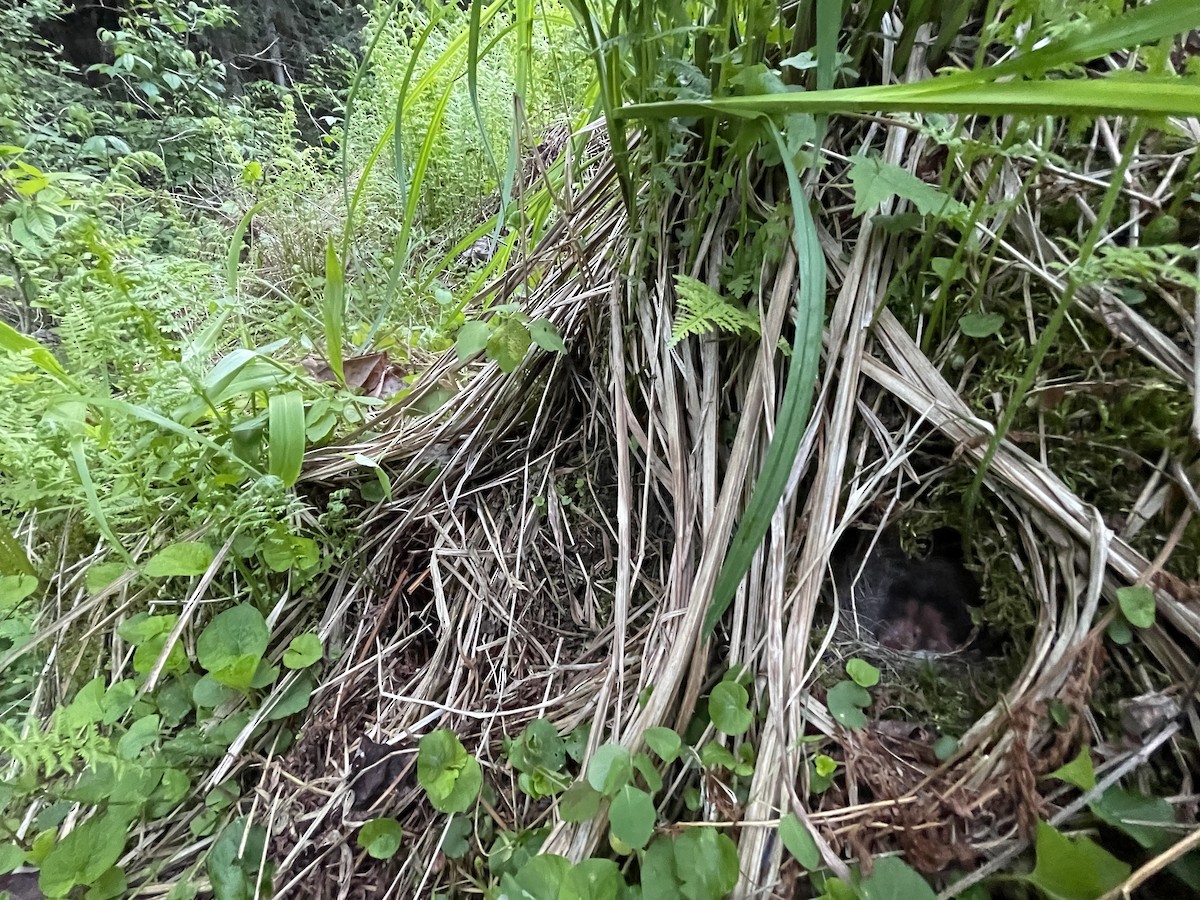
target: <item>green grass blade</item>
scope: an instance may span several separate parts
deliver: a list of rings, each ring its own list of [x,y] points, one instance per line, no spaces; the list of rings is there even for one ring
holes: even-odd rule
[[[771,131],[784,161],[793,213],[793,240],[797,253],[799,272],[796,318],[796,344],[790,364],[773,437],[764,457],[762,467],[715,584],[711,604],[704,619],[703,634],[708,637],[731,602],[769,527],[771,518],[783,496],[810,415],[818,372],[825,305],[826,265],[813,218],[797,172],[789,157],[784,140],[777,128],[772,125]]]
[[[454,87],[453,83],[446,86],[430,119],[430,124],[414,165],[411,181],[407,190],[406,204],[402,214],[401,230],[394,247],[392,268],[389,281],[388,296],[393,296],[402,274],[407,268],[410,240],[421,196],[421,190],[440,131],[440,126]]]
[[[268,401],[268,430],[269,438],[268,467],[269,473],[280,478],[286,487],[294,486],[299,477],[303,461],[306,440],[303,396],[297,390],[271,395]]]
[[[1039,73],[1064,65],[1086,62],[1119,50],[1152,43],[1200,28],[1200,4],[1193,0],[1159,0],[1153,3],[1135,7],[1129,11],[1064,38],[1052,42],[1043,47],[1013,58],[989,69],[975,70],[972,74],[992,79],[1009,75]]]
[[[931,112],[988,115],[1055,115],[1062,116],[1134,114],[1200,116],[1200,83],[1183,79],[1161,78],[1132,73],[1108,78],[991,83],[976,83],[945,75],[919,83],[831,90],[820,92],[753,95],[705,100],[679,100],[629,105],[615,112],[620,119],[660,120],[683,116],[727,115],[733,117],[779,116],[791,113],[829,114],[885,112]]]
[[[83,400],[87,405],[103,409],[111,409],[155,425],[165,430],[193,441],[205,447],[214,453],[245,469],[254,476],[262,476],[262,472],[239,457],[229,449],[220,445],[194,429],[186,427],[149,409],[118,399],[95,396],[91,396]]]
[[[91,476],[84,449],[84,437],[76,436],[70,441],[70,455],[86,497],[89,510],[100,532],[109,543],[110,547],[130,565],[135,565],[131,555],[114,533],[104,511],[97,492],[95,483]]]
[[[978,500],[984,478],[994,456],[1011,427],[1037,377],[1046,356],[1064,322],[1078,290],[1082,285],[1081,277],[1099,242],[1109,225],[1115,207],[1124,187],[1126,174],[1135,156],[1146,129],[1145,122],[1134,122],[1117,166],[1111,177],[1099,210],[1079,250],[1076,262],[1067,269],[1065,289],[1048,321],[1043,328],[1025,369],[1006,405],[968,490],[966,498],[966,515],[969,522]]]
[[[326,268],[324,298],[322,307],[327,353],[331,368],[341,384],[345,383],[342,351],[344,335],[345,291],[344,272],[338,254],[333,245],[332,238],[328,238],[326,252]]]
[[[618,124],[621,118],[622,98],[619,48],[616,41],[608,41],[602,25],[585,0],[564,0],[586,41],[596,67],[599,87],[599,100],[610,142],[612,157],[627,210],[634,216],[636,208],[629,157],[628,139],[624,128]]]
[[[468,93],[483,145],[485,156],[495,175],[498,184],[501,180],[501,174],[494,157],[478,100],[478,82],[479,40],[481,28],[481,13],[484,0],[472,0],[469,17],[467,73]],[[501,201],[503,218],[504,200],[502,196]]]
[[[348,209],[350,205],[349,172],[349,135],[353,133],[350,128],[356,100],[370,66],[373,55],[378,44],[386,30],[399,5],[402,0],[392,0],[385,13],[380,19],[378,28],[369,43],[348,90],[343,121],[343,137],[341,149],[341,169],[343,200]]]
[[[824,91],[832,88],[836,69],[837,44],[842,22],[842,0],[818,0],[816,9],[817,31],[817,57],[816,80],[817,90]]]
[[[259,201],[246,212],[239,222],[232,236],[227,256],[226,268],[227,286],[229,295],[232,299],[237,296],[240,261],[240,256],[245,235],[254,217],[265,206],[265,201]]]
[[[65,386],[78,391],[77,385],[50,350],[38,341],[19,332],[6,323],[0,321],[0,349],[19,355],[28,355],[31,362]]]

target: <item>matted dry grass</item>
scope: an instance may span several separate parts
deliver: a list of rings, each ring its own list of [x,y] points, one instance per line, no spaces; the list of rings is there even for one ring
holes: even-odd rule
[[[289,753],[262,761],[256,814],[271,825],[278,897],[408,897],[479,884],[472,872],[438,853],[446,819],[429,808],[414,778],[416,737],[435,727],[452,729],[483,763],[490,792],[480,811],[499,831],[551,826],[544,849],[578,858],[606,847],[606,823],[564,824],[549,803],[526,800],[503,758],[503,741],[540,716],[566,731],[591,721],[590,749],[612,739],[635,749],[647,726],[685,728],[711,674],[739,664],[756,674],[763,715],[748,735],[759,755],[745,804],[713,773],[704,779],[704,816],[738,836],[742,896],[790,896],[799,873],[783,853],[774,825],[789,810],[813,823],[834,872],[850,859],[898,849],[922,871],[973,870],[956,888],[1008,866],[1025,848],[1037,818],[1060,824],[1163,746],[1175,754],[1177,783],[1191,791],[1180,721],[1157,721],[1134,741],[1114,742],[1089,710],[1099,681],[1115,672],[1129,689],[1163,681],[1192,694],[1200,629],[1194,586],[1170,574],[1170,551],[1198,506],[1185,472],[1180,486],[1191,502],[1157,560],[1146,559],[1112,526],[1042,461],[1048,434],[1002,442],[985,480],[987,498],[972,548],[985,569],[1000,557],[1020,576],[1032,622],[1022,667],[945,763],[933,758],[925,722],[880,721],[848,733],[826,711],[820,680],[839,649],[813,640],[830,553],[841,531],[884,510],[906,510],[941,477],[977,467],[993,428],[960,398],[970,373],[953,385],[881,300],[905,239],[876,226],[880,210],[859,220],[832,214],[823,220],[831,302],[817,408],[793,468],[791,489],[714,643],[700,642],[701,620],[732,529],[770,434],[781,388],[777,338],[787,333],[797,267],[790,251],[762,280],[763,340],[753,345],[715,336],[670,346],[679,223],[701,222],[701,264],[689,274],[716,284],[732,205],[700,211],[677,199],[654,224],[627,221],[611,166],[599,164],[544,242],[489,290],[555,322],[569,347],[567,355],[533,354],[513,373],[447,353],[420,378],[413,394],[352,441],[311,456],[305,481],[321,490],[362,480],[359,454],[388,469],[395,491],[363,522],[363,549],[332,587],[320,630],[328,646],[345,648],[313,699],[315,714]],[[1061,279],[1047,263],[1063,251],[1039,226],[1038,191],[1068,190],[1078,178],[1103,181],[1107,168],[1094,158],[1078,174],[1044,166],[1008,226],[983,216],[975,233],[1016,283],[1062,291]],[[1182,345],[1099,285],[1076,303],[1171,381],[1194,391],[1194,316],[1181,305]],[[1140,635],[1152,680],[1106,658],[1101,600],[1130,582],[1149,584],[1157,594],[1160,624]],[[833,160],[881,144],[885,159],[921,172],[937,149],[911,123],[861,118],[830,142]],[[405,827],[405,851],[392,863],[373,862],[352,843],[356,825],[376,815],[397,816]],[[806,800],[802,783],[814,734],[846,765],[837,789]],[[1040,780],[1087,744],[1095,750],[1100,784],[1084,795]],[[1146,157],[1129,185],[1130,202],[1152,203],[1175,162]],[[1177,469],[1154,474],[1122,525],[1153,518]],[[835,164],[812,189],[825,210],[846,209],[851,199]],[[406,414],[423,395],[444,384],[460,390],[429,417]],[[1030,174],[1028,160],[1006,158],[994,191],[1011,190]],[[948,450],[937,473],[913,468],[912,455],[925,443]],[[249,763],[232,752],[210,778],[214,785]],[[1115,145],[1108,122],[1094,124],[1098,158]],[[1064,728],[1047,715],[1053,701],[1075,712]]]

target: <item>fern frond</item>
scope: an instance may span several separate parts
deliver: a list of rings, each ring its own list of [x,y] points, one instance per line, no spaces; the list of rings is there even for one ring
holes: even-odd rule
[[[726,300],[712,288],[703,282],[685,275],[675,275],[678,306],[686,314],[679,315],[672,327],[670,346],[674,346],[686,337],[709,333],[719,330],[733,334],[760,333],[760,323],[756,315]]]

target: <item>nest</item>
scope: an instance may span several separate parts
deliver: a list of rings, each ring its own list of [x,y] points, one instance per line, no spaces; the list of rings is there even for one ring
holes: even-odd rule
[[[537,833],[543,850],[584,857],[605,840],[605,822],[562,823],[549,803],[528,801],[504,759],[504,741],[541,716],[565,733],[590,722],[589,751],[608,739],[636,748],[647,726],[684,728],[713,671],[740,664],[759,676],[766,713],[750,735],[759,755],[746,803],[730,802],[717,783],[709,785],[706,814],[738,834],[743,888],[783,890],[793,877],[772,824],[790,810],[804,811],[834,859],[898,851],[925,873],[974,869],[961,886],[1009,863],[1025,846],[1037,819],[1065,822],[1088,798],[1048,792],[1042,778],[1087,745],[1101,750],[1100,789],[1140,764],[1179,729],[1172,720],[1152,720],[1137,740],[1114,741],[1089,713],[1106,661],[1101,600],[1121,584],[1141,581],[1155,588],[1162,624],[1144,633],[1145,648],[1172,683],[1188,683],[1200,625],[1189,587],[1138,553],[1041,461],[1004,439],[989,467],[971,552],[983,575],[993,614],[1011,616],[1015,595],[1027,622],[1006,646],[1014,665],[948,760],[935,759],[927,712],[880,713],[866,729],[847,731],[824,708],[821,678],[848,649],[811,640],[835,535],[889,508],[945,520],[962,510],[955,493],[981,462],[991,433],[881,300],[896,242],[868,216],[857,233],[823,234],[830,248],[854,246],[850,259],[830,255],[836,298],[828,325],[818,406],[792,471],[793,486],[714,643],[701,641],[700,625],[731,531],[776,414],[778,361],[755,345],[715,336],[669,345],[675,303],[670,260],[661,259],[656,280],[629,280],[652,243],[667,247],[686,207],[665,210],[657,235],[634,235],[624,216],[612,164],[603,164],[541,246],[489,289],[501,297],[523,289],[530,318],[551,318],[569,346],[567,355],[534,354],[507,376],[494,363],[444,356],[417,383],[414,393],[352,441],[313,456],[305,478],[312,489],[354,485],[374,476],[356,466],[354,454],[368,456],[390,472],[394,496],[370,510],[359,555],[332,587],[320,631],[328,646],[346,648],[314,699],[315,716],[290,751],[265,765],[258,787],[272,809],[276,887],[282,896],[416,896],[467,884],[473,874],[440,853],[447,820],[431,810],[414,778],[415,738],[433,728],[450,728],[485,765],[487,830]],[[380,814],[401,818],[409,851],[399,863],[377,863],[352,846],[354,827]],[[773,346],[795,288],[796,259],[789,249],[763,281],[764,346]],[[846,767],[837,787],[804,801],[806,756],[817,745]],[[898,126],[887,132],[885,158],[915,168],[924,157],[923,139]],[[426,393],[449,382],[462,388],[431,416],[409,414]],[[713,215],[709,251],[691,274],[712,278],[722,262]],[[1100,317],[1117,338],[1138,342],[1127,317]],[[825,206],[838,204],[833,180],[819,188]],[[718,438],[727,421],[740,422],[731,444]],[[487,851],[478,819],[472,852]],[[1166,373],[1178,361],[1150,357]],[[1097,308],[1121,302],[1097,293]],[[1071,711],[1059,725],[1050,707]],[[234,773],[231,760],[212,782]]]
[[[1044,462],[1008,436],[990,459],[970,548],[1012,664],[945,761],[932,755],[935,712],[884,699],[866,729],[840,727],[824,705],[822,681],[854,647],[814,640],[833,543],[845,529],[898,510],[939,523],[961,516],[961,490],[984,459],[994,427],[979,416],[882,299],[901,240],[874,216],[827,220],[820,236],[830,266],[831,298],[817,405],[792,469],[791,488],[714,641],[703,641],[700,627],[732,532],[768,441],[781,393],[776,347],[796,292],[797,258],[790,247],[761,273],[762,341],[710,335],[671,345],[677,269],[716,285],[727,250],[722,235],[735,207],[700,212],[678,198],[651,224],[627,221],[613,164],[585,160],[588,178],[544,240],[484,294],[521,298],[530,318],[550,318],[568,345],[567,355],[535,353],[508,375],[484,360],[437,359],[406,398],[348,441],[311,456],[304,481],[313,492],[355,486],[376,476],[354,461],[366,456],[388,472],[394,493],[368,511],[359,553],[331,584],[320,631],[327,646],[345,648],[314,697],[315,714],[290,750],[263,765],[257,789],[271,815],[276,892],[288,897],[422,896],[475,883],[476,873],[440,852],[447,819],[430,808],[414,776],[416,738],[434,728],[450,728],[485,766],[485,801],[472,826],[472,854],[488,851],[486,832],[535,834],[543,850],[581,859],[606,841],[605,822],[564,823],[551,803],[525,798],[504,758],[504,742],[538,717],[565,733],[589,723],[588,753],[607,740],[638,748],[645,728],[663,725],[683,731],[714,672],[741,665],[757,675],[765,712],[748,736],[759,755],[744,803],[711,772],[705,779],[704,815],[738,836],[742,891],[790,893],[797,871],[783,853],[774,823],[791,810],[813,823],[829,864],[896,851],[925,873],[971,869],[955,890],[1009,864],[1026,847],[1037,819],[1060,823],[1178,734],[1178,722],[1150,715],[1136,735],[1117,736],[1091,713],[1100,681],[1130,665],[1105,657],[1103,599],[1135,581],[1154,588],[1161,622],[1141,636],[1164,685],[1191,684],[1200,629],[1192,587],[1166,570],[1169,549],[1152,563]],[[1191,359],[1117,297],[1093,288],[1078,306],[1165,378],[1191,381]],[[910,127],[863,121],[841,138],[847,146],[884,144],[884,159],[920,172],[937,148]],[[1057,277],[1022,248],[1051,246],[1029,201],[1012,211],[1016,246],[1002,248],[1006,275],[1054,285]],[[354,828],[380,814],[400,818],[408,850],[399,861],[377,862],[353,846]],[[1041,780],[1086,745],[1099,751],[1098,788],[1083,795]],[[844,777],[820,796],[807,796],[807,756],[819,748],[844,765]],[[832,171],[815,188],[825,209],[849,208],[844,182]],[[459,390],[431,415],[417,415],[422,399],[449,383]],[[687,222],[698,228],[699,255],[674,254]],[[1021,183],[1023,162],[1011,156],[998,182]],[[232,752],[212,774],[213,785],[238,771]],[[911,658],[888,659],[898,684],[912,671]],[[988,242],[998,223],[983,219],[976,230]]]

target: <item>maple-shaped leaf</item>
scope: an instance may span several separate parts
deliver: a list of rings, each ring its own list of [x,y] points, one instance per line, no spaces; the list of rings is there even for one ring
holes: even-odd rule
[[[486,348],[489,356],[497,362],[501,370],[506,373],[513,371],[524,358],[531,344],[531,336],[528,328],[514,317],[504,321],[493,331]]]
[[[903,168],[874,157],[856,156],[851,161],[850,177],[855,195],[854,215],[861,215],[894,196],[909,200],[922,215],[937,213],[944,215],[963,214],[966,210],[965,206],[936,187],[925,182]]]

